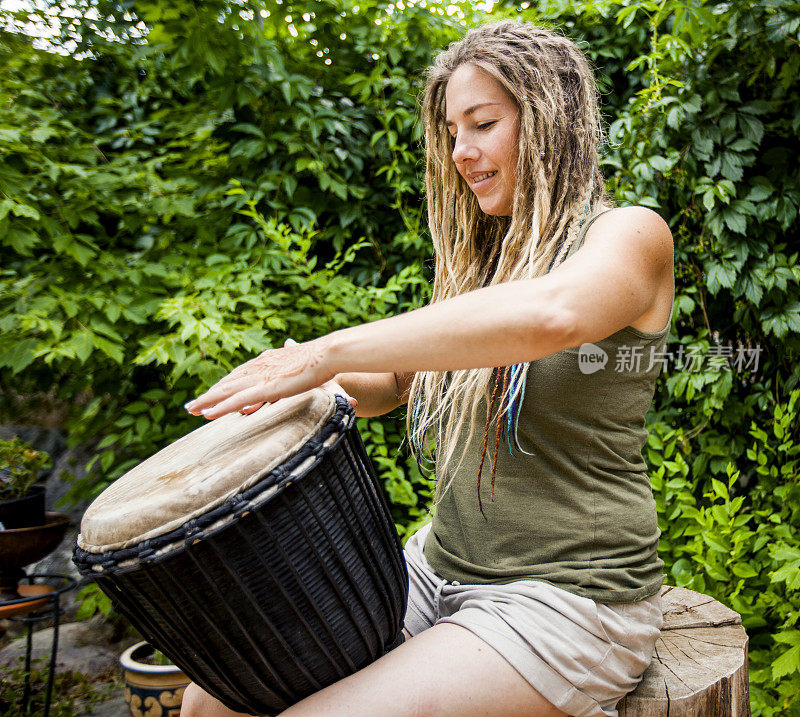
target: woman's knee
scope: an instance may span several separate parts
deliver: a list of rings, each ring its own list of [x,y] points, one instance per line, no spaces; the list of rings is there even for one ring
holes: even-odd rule
[[[185,689],[181,704],[180,717],[196,717],[202,713],[201,708],[201,704],[202,695],[209,696],[195,684],[191,682]]]
[[[194,683],[190,683],[187,687],[184,693],[181,706],[180,717],[230,717],[243,714],[231,711],[220,702],[207,693]]]

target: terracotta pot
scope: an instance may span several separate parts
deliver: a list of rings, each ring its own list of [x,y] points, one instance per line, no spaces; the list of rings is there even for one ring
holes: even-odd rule
[[[7,500],[0,500],[0,521],[5,529],[16,529],[42,525],[45,521],[45,485],[33,485],[25,497]]]
[[[130,717],[179,717],[183,693],[190,680],[176,665],[165,666],[146,664],[143,660],[152,655],[153,649],[148,643],[143,641],[134,645],[124,652],[120,658],[125,684],[125,699]]]

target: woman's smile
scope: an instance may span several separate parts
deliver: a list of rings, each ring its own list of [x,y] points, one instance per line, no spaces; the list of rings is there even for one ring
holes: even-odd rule
[[[473,189],[473,190],[480,186],[485,186],[488,180],[496,175],[498,173],[495,171],[491,171],[469,176],[469,180]]]

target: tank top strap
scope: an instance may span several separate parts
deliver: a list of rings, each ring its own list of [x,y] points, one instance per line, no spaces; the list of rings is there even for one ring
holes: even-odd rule
[[[611,208],[605,208],[592,214],[589,219],[585,221],[579,232],[579,233],[574,242],[570,247],[564,259],[565,261],[567,259],[582,246],[587,232],[589,228],[596,219],[611,210]]]

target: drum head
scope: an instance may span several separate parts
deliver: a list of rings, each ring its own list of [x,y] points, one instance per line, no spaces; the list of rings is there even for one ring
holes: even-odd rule
[[[92,554],[127,548],[168,533],[234,498],[290,459],[326,424],[336,408],[336,396],[321,389],[310,391],[263,407],[249,416],[234,413],[215,420],[190,433],[146,460],[119,478],[92,503],[83,516],[77,546]]]

